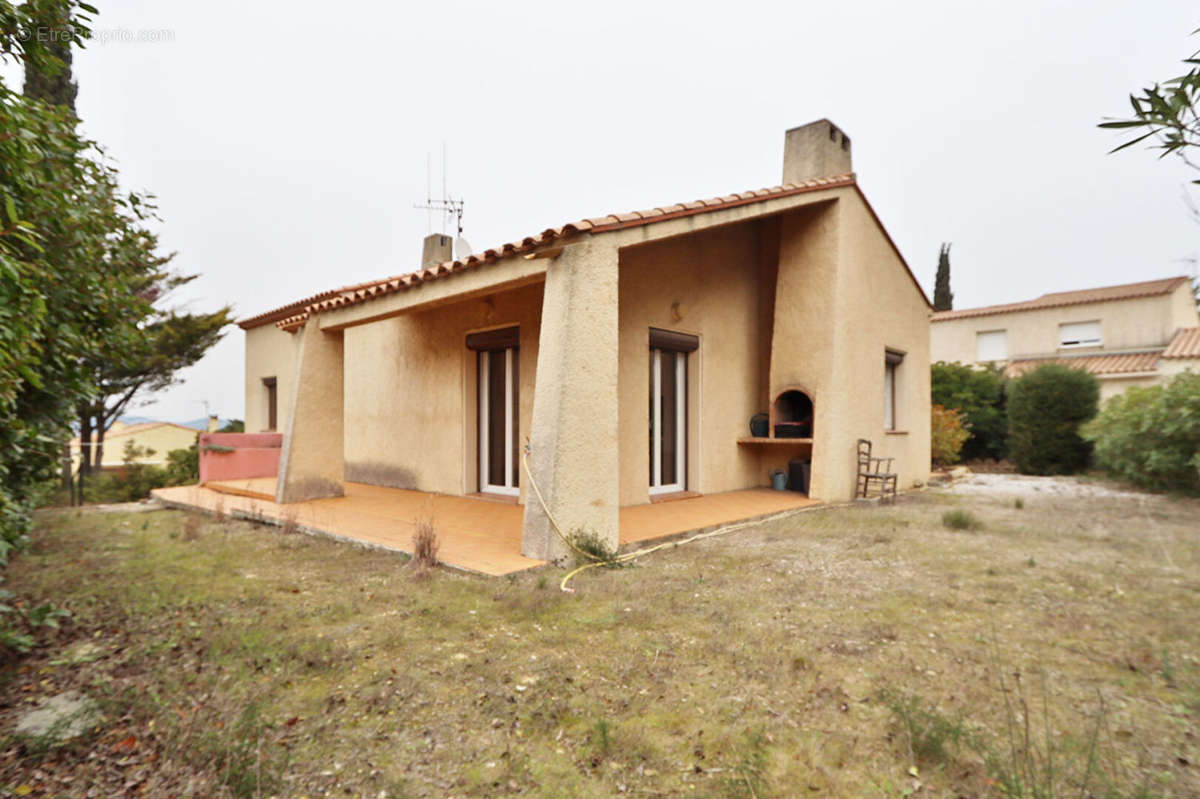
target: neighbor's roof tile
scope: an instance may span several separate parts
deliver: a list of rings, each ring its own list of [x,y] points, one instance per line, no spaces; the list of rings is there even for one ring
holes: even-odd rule
[[[1186,276],[1175,277],[1099,288],[1045,294],[1033,300],[1013,303],[937,312],[932,315],[931,321],[936,322],[964,318],[1074,305],[1161,295],[1174,291],[1180,284],[1189,281]]]
[[[1142,352],[1102,355],[1021,359],[1012,361],[1005,370],[1005,375],[1011,378],[1018,377],[1046,363],[1056,363],[1084,370],[1092,374],[1100,375],[1154,372],[1158,360],[1163,354],[1163,350],[1156,350]]]
[[[1179,328],[1169,343],[1162,356],[1164,358],[1200,358],[1200,327]]]

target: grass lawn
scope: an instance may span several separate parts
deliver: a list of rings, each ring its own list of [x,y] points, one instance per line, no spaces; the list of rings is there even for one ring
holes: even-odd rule
[[[604,797],[617,795],[723,797],[996,796],[1050,780],[1050,796],[1076,796],[1090,761],[1091,796],[1200,796],[1200,502],[1143,495],[1093,498],[974,496],[927,492],[902,497],[896,505],[819,510],[653,555],[632,567],[583,573],[571,595],[557,591],[561,569],[490,580],[442,570],[416,581],[397,556],[253,525],[165,511],[139,514],[60,511],[41,514],[32,547],[10,566],[8,587],[20,597],[55,600],[74,614],[52,640],[3,671],[0,786],[38,796],[469,796]],[[68,690],[84,692],[101,702],[104,722],[63,749],[12,737],[16,715],[44,697]],[[944,527],[943,513],[964,510],[982,526]]]

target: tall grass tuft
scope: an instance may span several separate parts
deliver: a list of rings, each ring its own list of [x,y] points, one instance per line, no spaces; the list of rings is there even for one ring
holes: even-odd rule
[[[1000,691],[1003,698],[1005,728],[1000,751],[984,751],[985,760],[1003,795],[1009,799],[1055,799],[1068,796],[1090,796],[1089,788],[1097,767],[1097,748],[1105,712],[1102,696],[1089,736],[1084,742],[1086,752],[1081,761],[1068,756],[1063,743],[1054,735],[1049,713],[1048,689],[1043,675],[1041,708],[1031,708],[1020,682],[1020,673],[1015,674],[1013,686],[1005,680],[1003,670],[998,670]],[[1041,715],[1040,736],[1030,720],[1035,715]],[[1110,790],[1107,796],[1117,799],[1120,794]]]
[[[412,558],[409,565],[412,571],[411,575],[413,579],[424,579],[430,576],[438,561],[439,544],[432,520],[428,518],[418,519],[415,525],[415,530],[412,541],[413,547]]]
[[[182,525],[182,537],[184,541],[194,541],[199,538],[203,522],[202,517],[196,513],[190,513],[185,516]]]
[[[979,530],[985,525],[974,514],[969,511],[958,509],[953,509],[944,512],[941,519],[944,527],[955,530]]]
[[[902,692],[886,688],[881,694],[881,699],[888,707],[904,733],[911,761],[915,763],[947,763],[953,760],[962,746],[972,741],[970,729],[962,717],[950,718],[934,707],[927,706],[919,695]]]

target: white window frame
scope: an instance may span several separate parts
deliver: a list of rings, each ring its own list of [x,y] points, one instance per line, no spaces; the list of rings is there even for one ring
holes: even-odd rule
[[[906,355],[901,351],[887,348],[884,354],[885,367],[884,382],[884,431],[897,431],[897,393],[899,377],[899,369]]]
[[[990,363],[1009,360],[1009,349],[1006,329],[978,331],[976,331],[976,361]],[[979,345],[983,336],[997,336],[1001,336],[1004,344],[1002,357],[996,358],[984,358],[982,349]]]
[[[479,369],[478,377],[479,387],[479,480],[480,492],[519,497],[520,489],[516,484],[513,468],[513,458],[515,443],[512,421],[513,417],[513,362],[514,348],[505,348],[505,415],[505,485],[489,484],[490,442],[490,398],[489,394],[491,361],[490,354],[493,350],[481,350],[478,355]]]
[[[1089,321],[1063,323],[1059,323],[1059,349],[1091,348],[1103,346],[1101,324],[1100,320],[1087,320]],[[1096,337],[1085,337],[1083,329],[1090,331],[1094,327]],[[1068,333],[1069,329],[1073,333]]]
[[[885,403],[884,414],[884,429],[893,432],[896,428],[895,399],[895,388],[898,363],[885,362],[884,399]]]
[[[675,356],[676,376],[676,483],[662,484],[662,409],[661,360],[664,349],[651,349],[652,369],[653,429],[655,433],[652,443],[653,453],[649,492],[651,496],[686,491],[686,442],[687,374],[686,370],[687,352],[670,351]]]

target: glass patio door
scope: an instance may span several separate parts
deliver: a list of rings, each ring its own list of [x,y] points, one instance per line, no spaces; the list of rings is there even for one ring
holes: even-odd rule
[[[515,346],[505,348],[478,351],[478,381],[479,391],[478,414],[478,438],[479,488],[480,492],[518,496],[519,492],[518,414],[519,410],[518,381],[518,350]]]
[[[649,493],[653,495],[686,490],[686,463],[687,353],[653,347],[650,351],[650,447],[650,480]]]

